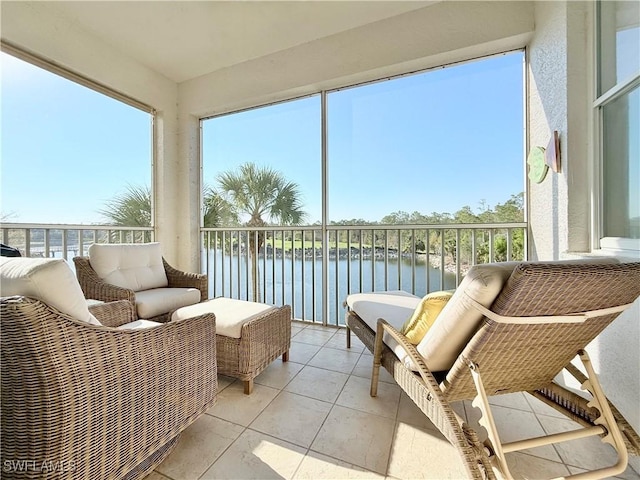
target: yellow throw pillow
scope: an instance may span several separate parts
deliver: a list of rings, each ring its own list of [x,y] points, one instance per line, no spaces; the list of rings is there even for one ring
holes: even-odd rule
[[[401,333],[406,336],[409,342],[416,346],[423,339],[429,329],[433,324],[440,313],[453,294],[451,291],[440,291],[427,294],[420,302],[412,315],[402,326]]]

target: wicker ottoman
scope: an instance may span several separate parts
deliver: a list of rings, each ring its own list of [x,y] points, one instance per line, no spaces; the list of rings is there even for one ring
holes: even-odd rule
[[[172,316],[172,320],[188,318],[208,313],[214,313],[216,317],[217,368],[219,374],[235,377],[244,381],[244,394],[251,394],[253,387],[253,379],[258,375],[274,360],[281,355],[283,361],[287,362],[291,339],[291,309],[289,305],[277,307],[254,302],[219,297],[205,302],[177,309]]]

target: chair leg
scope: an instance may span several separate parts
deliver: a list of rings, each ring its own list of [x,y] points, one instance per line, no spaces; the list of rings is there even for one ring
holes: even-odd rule
[[[379,379],[379,373],[381,365],[381,360],[383,348],[383,327],[381,323],[378,323],[377,327],[377,331],[375,339],[374,353],[372,375],[371,379],[370,394],[371,397],[376,397]]]
[[[565,432],[506,443],[501,443],[478,366],[473,363],[469,365],[477,394],[471,405],[480,409],[482,414],[479,423],[487,430],[488,438],[493,454],[490,458],[495,468],[501,472],[505,480],[509,480],[513,478],[508,468],[505,455],[507,453],[576,439],[605,434],[601,441],[610,444],[616,451],[619,457],[615,465],[569,476],[564,478],[575,480],[589,480],[606,478],[614,476],[624,472],[628,464],[628,452],[621,433],[592,365],[589,357],[585,351],[581,349],[578,353],[587,373],[587,379],[581,386],[582,390],[587,390],[593,397],[587,406],[594,407],[600,412],[600,416],[595,422],[594,426],[572,430]]]
[[[351,331],[349,327],[346,327],[346,345],[347,349],[350,349],[351,347]]]
[[[252,393],[253,387],[253,383],[254,385],[253,379],[249,379],[244,381],[244,394],[249,395]]]
[[[282,358],[282,362],[287,362],[289,357],[289,351],[285,351],[287,352],[283,353]]]
[[[489,458],[495,467],[500,471],[505,480],[514,480],[508,468],[506,459],[491,410],[488,398],[477,366],[472,362],[469,366],[471,370],[472,377],[477,391],[477,395],[472,402],[472,406],[480,409],[481,413],[479,424],[485,428],[487,432],[489,441],[494,454]]]

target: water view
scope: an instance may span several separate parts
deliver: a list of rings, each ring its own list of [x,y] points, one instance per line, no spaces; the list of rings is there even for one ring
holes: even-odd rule
[[[344,309],[342,304],[349,293],[366,292],[385,290],[404,290],[421,296],[431,291],[456,288],[456,275],[445,270],[443,277],[439,268],[427,265],[425,256],[413,259],[400,256],[388,260],[372,257],[364,259],[330,258],[327,262],[327,324],[344,325]],[[311,259],[293,258],[289,256],[268,256],[261,255],[258,260],[258,281],[259,301],[278,305],[287,304],[292,306],[294,318],[308,321],[323,322],[323,262],[321,258]],[[210,297],[221,296],[253,300],[252,290],[251,261],[244,255],[223,255],[221,251],[208,250],[209,293]]]

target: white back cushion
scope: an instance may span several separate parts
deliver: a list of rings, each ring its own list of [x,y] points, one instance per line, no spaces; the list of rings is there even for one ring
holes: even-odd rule
[[[146,244],[92,244],[89,249],[89,260],[92,267],[99,277],[107,283],[135,291],[147,290],[155,288],[168,287],[168,282],[162,260],[162,255],[159,243],[148,243]]]
[[[504,262],[500,263],[476,265],[471,268],[453,295],[441,312],[436,321],[416,348],[423,357],[428,368],[434,372],[449,370],[464,347],[479,326],[483,315],[468,302],[467,296],[471,298],[487,308],[491,306],[514,269],[521,262]]]
[[[20,295],[37,299],[61,312],[74,318],[95,325],[101,325],[99,321],[89,312],[86,301],[80,286],[73,272],[67,263],[62,259],[49,259],[14,257],[0,257],[0,292],[2,296]]]

